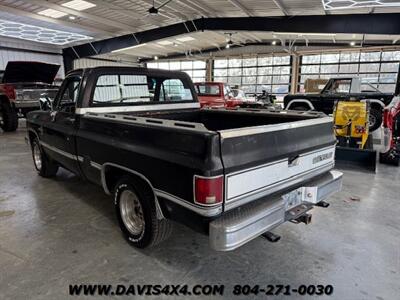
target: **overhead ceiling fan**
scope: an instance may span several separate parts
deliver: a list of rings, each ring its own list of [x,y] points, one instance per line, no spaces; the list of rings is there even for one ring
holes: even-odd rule
[[[230,47],[234,45],[239,46],[245,46],[239,42],[234,42],[232,38],[233,34],[235,34],[238,32],[233,32],[229,33],[223,33],[228,36],[226,39],[227,43],[225,47],[227,49],[232,48]]]
[[[163,3],[158,7],[155,7],[155,1],[153,0],[153,5],[152,7],[148,9],[148,12],[147,16],[157,16],[159,14],[159,10],[166,5],[172,1],[173,0],[168,0]]]

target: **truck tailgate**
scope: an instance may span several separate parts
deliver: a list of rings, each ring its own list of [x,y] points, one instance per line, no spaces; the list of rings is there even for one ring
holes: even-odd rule
[[[336,140],[333,133],[332,118],[328,117],[319,118],[293,122],[220,131],[221,154],[225,172],[225,209],[230,209],[256,199],[302,182],[317,175],[332,169],[334,162],[334,155]]]

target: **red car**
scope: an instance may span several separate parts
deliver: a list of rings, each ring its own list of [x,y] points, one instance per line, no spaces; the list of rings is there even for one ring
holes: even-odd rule
[[[202,82],[198,83],[194,83],[195,87],[201,107],[235,107],[243,104],[243,100],[234,98],[233,94],[230,88],[226,83],[220,82]]]
[[[380,153],[380,163],[391,164],[399,166],[400,160],[400,97],[395,97],[389,105],[384,109],[383,124],[383,149]]]

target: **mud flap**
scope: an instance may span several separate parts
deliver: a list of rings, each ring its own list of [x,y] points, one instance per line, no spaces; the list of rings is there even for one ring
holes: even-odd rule
[[[376,173],[376,159],[377,153],[375,150],[367,149],[361,149],[346,147],[336,146],[335,166],[338,168],[354,170],[365,170]]]

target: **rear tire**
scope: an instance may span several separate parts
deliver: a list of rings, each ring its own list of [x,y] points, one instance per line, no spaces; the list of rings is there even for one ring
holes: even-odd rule
[[[36,137],[32,142],[32,156],[35,168],[40,176],[47,178],[54,177],[56,174],[58,170],[59,166],[53,161],[49,158],[47,156],[40,145],[39,141]]]
[[[168,238],[172,230],[172,226],[171,222],[165,219],[158,220],[157,215],[156,204],[154,200],[154,194],[140,182],[134,178],[129,176],[125,176],[117,183],[114,194],[114,202],[117,216],[120,228],[126,240],[133,246],[137,248],[145,248],[157,245]]]
[[[369,126],[369,131],[372,132],[379,128],[381,128],[380,127],[382,123],[382,111],[374,108],[372,108],[370,109]]]
[[[2,115],[2,121],[0,121],[0,127],[6,132],[12,132],[17,130],[18,126],[18,115],[16,110],[7,102],[3,102],[1,105],[0,112],[1,110],[0,114]]]

